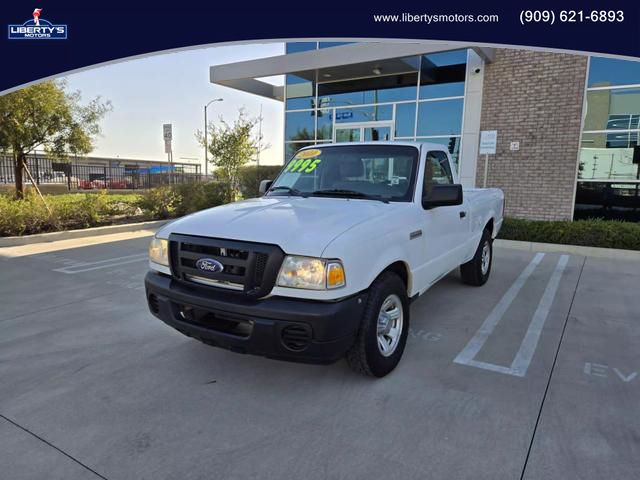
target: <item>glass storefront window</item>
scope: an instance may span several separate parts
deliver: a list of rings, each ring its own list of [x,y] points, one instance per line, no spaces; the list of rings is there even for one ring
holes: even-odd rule
[[[416,110],[416,103],[404,103],[396,105],[395,126],[395,137],[414,137],[415,116]]]
[[[409,86],[398,86],[391,88],[370,89],[357,91],[343,91],[347,89],[347,84],[360,83],[363,81],[338,82],[330,83],[320,83],[318,87],[319,96],[318,101],[320,107],[339,107],[347,105],[356,105],[402,101],[415,100],[416,96],[416,90],[417,75],[413,77],[413,85]],[[369,88],[373,85],[361,85],[362,88]]]
[[[329,109],[325,110],[318,110],[317,117],[317,140],[332,140],[333,124],[333,111]]]
[[[459,159],[460,153],[461,137],[438,137],[434,138],[432,137],[430,138],[417,138],[418,141],[433,143],[441,145],[446,148],[451,155],[453,161],[457,172],[459,169]]]
[[[285,162],[293,157],[294,154],[299,150],[305,147],[315,145],[315,142],[294,142],[296,143],[289,142],[285,142]]]
[[[315,108],[315,82],[308,79],[313,78],[315,74],[310,73],[304,77],[291,74],[286,75],[286,97],[285,107],[287,110]]]
[[[576,192],[576,201],[574,215],[574,219],[598,218],[622,220],[640,222],[640,183],[596,182],[578,181]]]
[[[638,180],[638,164],[633,161],[640,162],[640,156],[639,131],[619,133],[584,133],[579,154],[578,179],[617,180]]]
[[[418,112],[418,121],[417,130],[418,136],[436,136],[457,135],[461,134],[463,103],[462,99],[422,102],[419,103]]]
[[[466,74],[466,61],[467,53],[465,49],[456,51],[425,55],[422,57],[420,77],[420,99],[426,99],[447,97],[464,95],[464,85]]]
[[[325,48],[329,48],[338,46],[347,45],[355,43],[356,42],[319,42],[319,47],[320,49]]]
[[[367,104],[415,100],[417,93],[418,71],[419,57],[405,57],[407,58],[389,59],[379,63],[372,63],[356,64],[337,71],[328,70],[319,72],[318,101],[321,107]],[[328,75],[326,80],[324,75]]]
[[[591,57],[589,70],[588,87],[627,85],[640,84],[640,61],[635,61],[623,60],[599,57]]]
[[[296,53],[314,50],[318,49],[317,48],[317,42],[290,42],[286,44],[286,53],[288,54],[292,53]]]
[[[629,89],[621,89],[591,90],[587,92],[587,113],[584,124],[584,131],[605,130],[618,130],[639,129],[638,124],[640,117],[640,89],[631,88]]]
[[[315,140],[315,111],[311,110],[310,111],[290,112],[285,112],[285,140],[290,141]]]
[[[335,122],[338,123],[365,122],[373,121],[390,120],[392,119],[392,105],[372,105],[372,106],[348,108],[339,108],[335,110]]]

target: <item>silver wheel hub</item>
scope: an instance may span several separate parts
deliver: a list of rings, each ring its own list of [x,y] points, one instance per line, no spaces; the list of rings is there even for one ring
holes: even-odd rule
[[[481,263],[481,271],[483,275],[487,275],[491,261],[491,250],[490,245],[488,241],[486,241],[483,246],[482,250]]]
[[[383,356],[387,357],[393,354],[396,349],[402,334],[403,324],[403,307],[401,299],[398,295],[390,294],[383,302],[379,312],[377,324],[377,342],[379,351]]]

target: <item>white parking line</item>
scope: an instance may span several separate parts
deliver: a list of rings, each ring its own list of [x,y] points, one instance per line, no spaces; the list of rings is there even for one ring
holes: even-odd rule
[[[121,265],[146,260],[149,258],[147,252],[142,254],[136,254],[119,257],[93,262],[86,262],[78,263],[53,270],[53,271],[68,274],[73,274],[85,272],[104,268],[108,268]]]
[[[522,288],[527,280],[544,257],[544,253],[538,253],[524,270],[498,303],[466,346],[454,359],[454,363],[471,366],[510,375],[521,377],[525,376],[534,354],[545,322],[550,310],[558,288],[564,270],[568,262],[569,256],[565,254],[561,256],[540,300],[520,347],[510,367],[474,360],[515,298]]]
[[[520,347],[511,365],[511,369],[515,375],[524,376],[533,357],[545,322],[547,318],[557,291],[564,270],[568,262],[569,255],[562,255],[559,260],[534,314],[531,322]]]
[[[528,265],[504,295],[485,320],[480,328],[454,360],[455,363],[462,364],[469,364],[481,349],[509,307],[528,279],[545,255],[544,253],[537,253]]]

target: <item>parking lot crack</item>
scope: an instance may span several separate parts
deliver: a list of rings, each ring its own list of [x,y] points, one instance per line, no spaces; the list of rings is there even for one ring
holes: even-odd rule
[[[574,291],[572,295],[570,304],[563,325],[560,337],[554,356],[553,362],[549,374],[542,399],[539,408],[536,420],[520,476],[520,480],[523,480],[525,475],[531,453],[536,436],[542,413],[551,383],[557,362],[560,350],[564,339],[567,326],[571,313],[582,275],[588,257],[585,257],[580,268]]]
[[[97,472],[93,469],[60,448],[56,446],[39,435],[33,432],[27,428],[10,419],[4,415],[0,414],[0,418],[33,437],[62,454],[63,455],[101,479],[108,480],[106,477]]]

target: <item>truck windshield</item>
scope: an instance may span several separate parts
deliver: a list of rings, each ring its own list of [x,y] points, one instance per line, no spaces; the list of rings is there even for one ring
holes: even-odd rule
[[[299,151],[285,166],[266,194],[270,196],[288,195],[345,197],[407,202],[412,199],[415,178],[418,162],[418,149],[412,146],[386,145],[350,145],[312,148]]]

